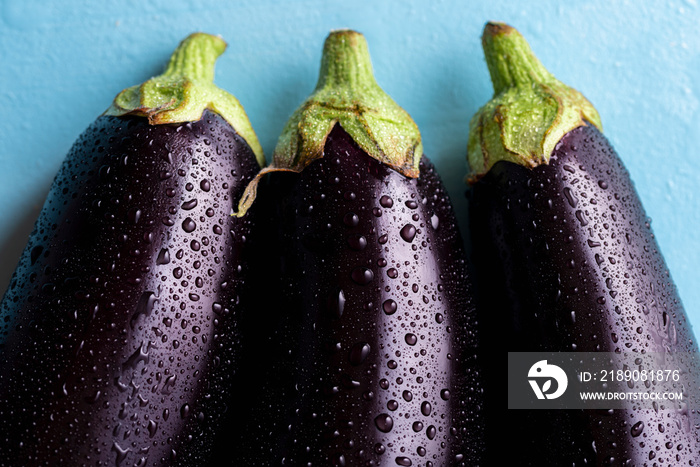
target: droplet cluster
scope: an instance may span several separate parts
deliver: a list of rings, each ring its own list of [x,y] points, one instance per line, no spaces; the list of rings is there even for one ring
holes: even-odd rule
[[[571,130],[556,147],[548,164],[531,169],[507,162],[499,162],[472,189],[471,222],[482,315],[483,334],[500,338],[484,340],[483,353],[495,359],[505,358],[505,351],[570,351],[632,353],[668,352],[670,366],[681,370],[689,386],[676,388],[697,399],[700,382],[700,370],[691,357],[699,352],[688,320],[628,172],[604,136],[591,125]],[[685,405],[669,401],[652,405],[650,401],[630,404],[626,410],[596,411],[507,411],[509,426],[529,427],[517,434],[513,449],[533,454],[522,465],[543,465],[542,452],[556,465],[693,465],[700,456],[699,415]],[[495,390],[487,404],[495,409],[501,404]],[[487,381],[497,387],[503,376],[487,374]]]
[[[110,465],[115,466],[200,465],[210,450],[215,429],[224,411],[237,356],[239,297],[248,269],[242,251],[251,227],[250,221],[229,216],[244,186],[258,169],[252,151],[221,117],[207,111],[199,122],[151,127],[143,117],[100,117],[76,142],[62,165],[1,306],[0,417],[11,422],[0,424],[1,465]]]
[[[481,447],[482,420],[480,375],[476,362],[475,316],[465,258],[450,201],[432,165],[424,157],[419,180],[409,179],[364,154],[338,124],[330,134],[322,158],[309,165],[300,175],[281,174],[272,180],[268,195],[276,201],[280,230],[274,243],[281,258],[279,285],[286,319],[275,339],[286,363],[275,370],[287,375],[277,381],[289,387],[285,404],[268,397],[268,413],[259,416],[261,434],[267,432],[271,442],[262,449],[267,458],[283,465],[385,465],[420,466],[471,465],[477,462]],[[284,422],[275,427],[271,421],[282,417]]]

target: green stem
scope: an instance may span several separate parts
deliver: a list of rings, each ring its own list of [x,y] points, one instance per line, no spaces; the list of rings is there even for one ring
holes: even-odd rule
[[[235,97],[213,84],[216,59],[223,53],[228,45],[219,37],[203,33],[194,33],[181,42],[173,54],[164,73],[152,78],[141,84],[126,89],[117,95],[109,109],[103,114],[114,116],[135,115],[147,118],[152,125],[182,123],[200,120],[206,108],[222,116],[247,143],[255,154],[260,166],[264,165],[264,156],[258,139],[243,108]]]
[[[227,47],[226,42],[220,37],[202,33],[194,33],[181,42],[171,57],[163,76],[172,77],[182,77],[194,81],[208,83],[213,83],[215,63],[219,56],[224,52]]]
[[[372,65],[367,43],[363,36],[356,32],[348,30],[342,30],[331,33],[325,41],[318,81],[316,87],[316,91],[327,87],[332,88],[352,90],[352,89],[367,90],[378,86],[374,77]]]
[[[489,23],[485,26],[482,38],[482,45],[493,85],[495,96],[509,88],[519,86],[528,86],[535,82],[543,82],[553,79],[552,75],[547,71],[539,60],[533,53],[523,36],[513,28],[503,23]]]
[[[488,23],[485,27],[482,40],[486,60],[494,87],[494,97],[471,119],[468,149],[468,158],[471,171],[470,180],[475,181],[485,174],[497,161],[504,160],[530,167],[548,163],[553,149],[565,134],[577,127],[592,124],[602,130],[599,115],[590,102],[577,91],[563,84],[547,71],[534,54],[521,34],[513,28],[503,23]]]

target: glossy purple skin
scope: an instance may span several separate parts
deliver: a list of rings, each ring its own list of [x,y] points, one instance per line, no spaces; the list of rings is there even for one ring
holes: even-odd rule
[[[483,309],[482,321],[485,345],[481,350],[486,360],[494,361],[486,377],[487,405],[500,415],[489,428],[489,460],[503,458],[500,449],[504,427],[515,427],[508,443],[524,465],[663,465],[700,465],[700,436],[697,415],[691,410],[682,412],[670,407],[655,412],[649,404],[630,404],[626,410],[581,410],[525,411],[504,409],[506,351],[659,352],[698,352],[697,343],[628,172],[605,137],[591,125],[571,130],[556,146],[549,164],[530,169],[508,162],[499,162],[472,188],[470,220],[479,296]],[[699,370],[694,364],[681,368],[697,389]],[[697,404],[698,391],[691,388],[689,395],[695,395]]]
[[[241,313],[238,297],[245,285],[247,272],[246,239],[251,228],[250,216],[240,219],[230,216],[245,186],[259,168],[251,149],[220,116],[207,111],[198,123],[151,126],[141,117],[101,117],[77,140],[60,169],[0,308],[5,321],[1,330],[4,341],[0,363],[1,466],[37,465],[110,466],[202,465],[211,448],[214,432],[226,407],[224,399],[236,370],[238,354],[237,314]]]
[[[247,459],[248,465],[363,465],[461,466],[477,464],[481,450],[481,385],[475,359],[475,314],[462,243],[448,196],[428,159],[422,159],[420,179],[409,179],[366,155],[337,124],[327,139],[323,157],[309,165],[301,174],[276,174],[259,201],[277,207],[280,234],[270,242],[278,247],[283,323],[269,345],[283,361],[271,364],[277,381],[265,384],[266,391],[278,387],[276,395],[264,398],[265,411],[254,417],[263,435],[253,437],[262,451]],[[282,397],[281,386],[293,387]]]

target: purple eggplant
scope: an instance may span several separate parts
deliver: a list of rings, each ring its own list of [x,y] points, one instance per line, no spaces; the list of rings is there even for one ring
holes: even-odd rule
[[[475,314],[464,251],[449,198],[432,164],[422,153],[419,133],[411,118],[382,91],[374,80],[366,42],[360,33],[345,30],[331,33],[325,43],[319,80],[315,92],[291,117],[277,146],[268,183],[260,186],[257,202],[274,213],[277,227],[267,243],[278,260],[272,269],[281,297],[276,306],[283,320],[262,346],[273,356],[263,364],[272,369],[266,378],[255,378],[266,391],[247,429],[254,447],[239,465],[376,465],[418,466],[477,465],[481,451],[481,387],[476,355]]]
[[[253,219],[230,216],[244,188],[259,170],[263,152],[238,100],[213,85],[214,62],[227,46],[220,38],[200,33],[189,36],[178,46],[164,74],[120,93],[109,110],[89,127],[72,147],[58,173],[0,307],[3,320],[0,371],[1,466],[109,465],[113,466],[200,465],[209,455],[214,433],[226,408],[224,394],[230,392],[239,354],[237,319],[243,311],[240,298],[248,285],[248,244]]]
[[[483,44],[496,95],[472,120],[469,145],[471,191],[470,218],[479,301],[485,308],[480,318],[484,337],[481,355],[492,364],[486,366],[487,407],[500,416],[487,426],[492,447],[487,457],[492,463],[504,455],[497,451],[505,425],[511,431],[508,443],[522,465],[697,465],[700,460],[699,416],[685,404],[629,401],[623,410],[507,410],[504,406],[506,382],[504,364],[507,351],[654,353],[697,355],[698,345],[627,169],[603,134],[598,113],[581,94],[557,81],[539,62],[519,32],[504,24],[488,23],[484,31]],[[686,396],[697,401],[699,370],[696,357],[678,368],[690,382]]]

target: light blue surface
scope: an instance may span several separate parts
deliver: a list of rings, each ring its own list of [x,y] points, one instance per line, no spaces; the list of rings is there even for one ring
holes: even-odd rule
[[[222,35],[230,46],[217,65],[216,82],[240,98],[269,158],[286,118],[315,86],[322,43],[329,29],[350,27],[366,34],[379,84],[415,118],[422,132],[426,152],[435,161],[464,223],[466,205],[462,180],[466,170],[465,153],[469,118],[491,95],[492,90],[480,45],[480,35],[485,20],[508,21],[524,34],[541,60],[559,79],[580,90],[599,109],[606,134],[617,149],[631,173],[695,329],[700,329],[700,150],[700,9],[696,0],[614,1],[405,1],[223,1],[156,1],[94,2],[86,0],[7,0],[0,2],[0,120],[0,290],[4,290],[53,177],[73,141],[107,107],[116,93],[161,71],[176,44],[189,33],[198,30]]]

